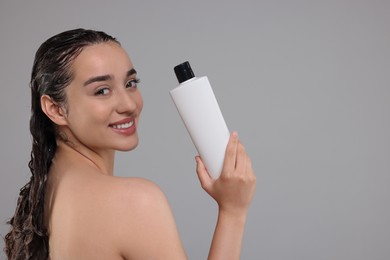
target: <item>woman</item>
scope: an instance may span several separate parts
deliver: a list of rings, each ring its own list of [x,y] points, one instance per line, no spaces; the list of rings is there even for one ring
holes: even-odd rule
[[[77,29],[58,34],[41,45],[36,54],[31,77],[32,109],[30,128],[33,139],[33,144],[29,166],[32,174],[30,181],[21,190],[14,217],[10,220],[11,230],[6,236],[6,252],[8,259],[187,259],[167,200],[159,188],[150,181],[139,178],[121,178],[113,176],[115,150],[126,151],[134,149],[138,144],[137,127],[144,102],[137,87],[137,73],[128,55],[116,39],[102,32],[82,29]],[[196,157],[198,177],[204,190],[214,198],[219,206],[219,215],[208,259],[239,259],[246,214],[255,189],[255,179],[250,160],[239,140],[236,133],[232,133],[227,147],[223,171],[220,178],[215,181],[210,178],[200,158]]]

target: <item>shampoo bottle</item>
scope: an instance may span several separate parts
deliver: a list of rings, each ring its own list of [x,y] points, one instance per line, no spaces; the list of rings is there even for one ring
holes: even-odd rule
[[[205,165],[208,172],[213,179],[217,179],[221,173],[226,149],[230,134],[212,89],[207,77],[195,77],[188,61],[178,65],[174,69],[175,73],[179,82],[179,86],[171,90],[170,94],[193,142],[201,158]]]

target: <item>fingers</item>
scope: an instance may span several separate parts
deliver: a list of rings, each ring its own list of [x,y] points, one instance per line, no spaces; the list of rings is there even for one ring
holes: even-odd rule
[[[226,148],[225,157],[223,168],[220,178],[213,180],[209,175],[199,155],[195,157],[197,163],[196,170],[202,187],[218,204],[220,210],[234,214],[246,214],[254,193],[256,185],[256,178],[252,166],[251,160],[245,150],[244,146],[240,143],[237,132],[233,132],[230,136],[230,138]]]
[[[248,174],[254,183],[256,183],[256,176],[253,169],[252,164],[252,162],[250,158],[248,156],[247,170]]]
[[[247,155],[244,146],[239,142],[237,146],[237,150],[236,167],[236,171],[239,173],[246,173],[247,169],[248,156]]]
[[[229,172],[234,170],[236,166],[237,148],[239,142],[238,140],[238,136],[237,132],[233,132],[230,136],[230,138],[228,144],[226,148],[226,151],[224,165],[223,167],[225,172]]]
[[[251,173],[253,174],[252,166],[250,158],[247,154],[245,148],[241,143],[238,138],[238,134],[234,131],[231,135],[229,142],[226,149],[225,159],[223,173],[225,177],[231,174],[236,174],[240,175],[242,174],[246,175]]]
[[[197,163],[196,170],[199,180],[201,184],[202,188],[206,190],[211,184],[212,180],[207,171],[199,155],[195,157]]]

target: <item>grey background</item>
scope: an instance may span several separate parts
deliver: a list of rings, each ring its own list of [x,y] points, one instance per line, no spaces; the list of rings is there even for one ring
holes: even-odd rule
[[[179,1],[43,1],[0,0],[0,74],[1,90],[0,101],[1,137],[0,232],[3,237],[9,228],[4,224],[13,213],[19,189],[29,178],[28,163],[31,143],[28,127],[30,100],[28,84],[34,54],[39,45],[49,37],[64,30],[79,27],[103,30],[117,37],[131,56],[142,81],[140,86],[145,102],[140,131],[140,146],[134,151],[117,155],[116,176],[142,176],[152,180],[162,187],[171,203],[182,239],[190,259],[206,259],[217,214],[216,205],[200,187],[195,173],[194,148],[168,94],[177,84],[172,67],[189,59],[196,74],[208,76],[230,129],[237,130],[253,161],[258,180],[257,191],[249,214],[244,241],[242,259],[384,259],[390,259],[390,85],[390,1],[333,1]]]

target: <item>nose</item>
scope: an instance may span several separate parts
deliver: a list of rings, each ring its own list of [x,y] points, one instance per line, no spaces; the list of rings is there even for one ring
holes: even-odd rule
[[[122,90],[117,92],[117,112],[121,114],[125,113],[132,114],[137,109],[137,105],[132,94],[133,93],[130,93],[124,89]]]

